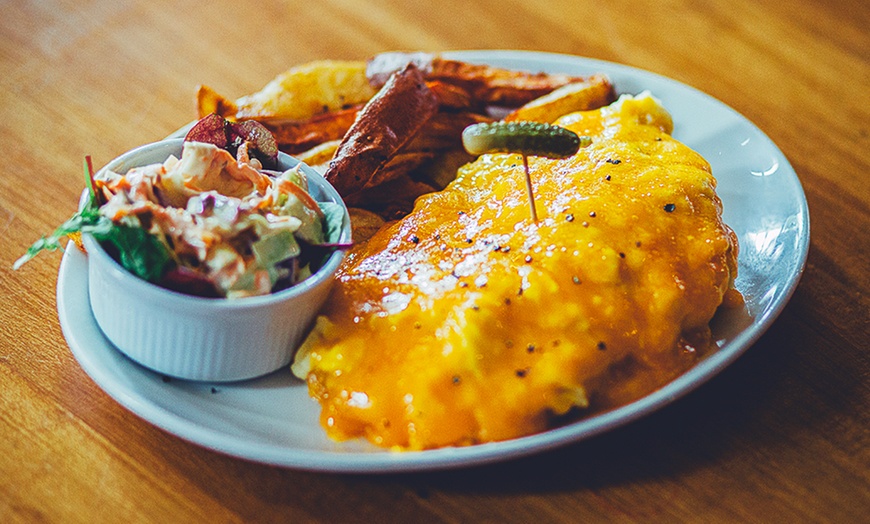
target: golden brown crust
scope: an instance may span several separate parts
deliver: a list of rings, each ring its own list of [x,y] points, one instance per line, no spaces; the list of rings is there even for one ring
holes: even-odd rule
[[[436,55],[424,53],[382,53],[369,60],[366,70],[366,74],[371,84],[376,87],[383,84],[392,72],[399,70],[408,64],[412,64],[422,71],[427,81],[440,82],[458,87],[470,94],[472,103],[476,105],[493,105],[509,107],[517,107],[567,84],[583,81],[583,77],[560,74],[532,73],[446,59]]]
[[[359,112],[355,121],[345,136],[327,170],[325,177],[344,197],[360,191],[421,128],[438,111],[438,100],[433,91],[426,86],[421,70],[409,63],[404,69],[392,75],[390,79],[372,100]]]
[[[577,82],[565,85],[520,107],[504,117],[504,121],[529,121],[551,123],[563,116],[570,113],[595,109],[609,104],[616,99],[614,87],[608,78],[603,75],[593,75],[581,82]]]
[[[436,95],[439,101],[440,108],[448,110],[460,110],[481,109],[472,98],[471,94],[466,90],[458,86],[442,81],[427,81],[426,84]]]
[[[204,85],[199,85],[197,89],[196,98],[197,113],[200,119],[210,114],[215,113],[224,117],[234,117],[238,109],[235,102],[219,94],[211,87]]]
[[[351,223],[352,231],[352,238],[355,243],[364,242],[370,238],[385,224],[385,220],[380,216],[370,211],[359,208],[349,207],[348,211]]]
[[[269,117],[255,117],[250,119],[260,122],[271,131],[280,149],[289,154],[296,154],[310,149],[325,142],[340,139],[344,136],[353,124],[362,105],[344,109],[322,113],[301,121]]]

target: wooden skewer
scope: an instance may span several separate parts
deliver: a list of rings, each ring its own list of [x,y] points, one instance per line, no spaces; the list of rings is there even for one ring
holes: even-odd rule
[[[531,181],[530,172],[527,155],[522,154],[523,164],[524,168],[526,185],[529,201],[531,216],[533,220],[537,225],[538,222],[538,218],[536,210],[534,195]]]

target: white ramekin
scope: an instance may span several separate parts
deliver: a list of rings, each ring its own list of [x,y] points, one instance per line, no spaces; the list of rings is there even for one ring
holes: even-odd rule
[[[111,343],[133,360],[166,376],[199,381],[236,381],[264,375],[288,364],[326,298],[335,273],[343,257],[342,251],[335,251],[317,273],[292,287],[270,295],[235,299],[214,299],[191,296],[165,289],[134,276],[112,259],[92,236],[82,235],[88,255],[89,300],[97,324]],[[122,173],[133,167],[162,162],[171,154],[180,157],[183,139],[169,139],[140,147],[118,157],[103,168]],[[311,168],[303,164],[301,169],[308,176],[310,193],[316,201],[336,203],[346,210],[340,243],[350,242],[350,225],[345,206],[335,189]],[[300,162],[283,153],[278,155],[281,169],[289,169]]]

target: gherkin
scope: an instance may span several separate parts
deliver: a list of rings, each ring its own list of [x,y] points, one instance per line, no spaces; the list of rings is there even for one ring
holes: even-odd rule
[[[592,141],[587,137],[581,137],[569,130],[559,126],[535,122],[494,122],[471,125],[463,131],[462,138],[464,147],[470,154],[499,153],[519,153],[525,155],[553,158],[564,158],[574,155],[580,147],[588,146]]]

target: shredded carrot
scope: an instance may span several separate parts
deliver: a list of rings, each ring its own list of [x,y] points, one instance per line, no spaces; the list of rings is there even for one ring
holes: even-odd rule
[[[278,189],[285,192],[290,193],[296,196],[308,207],[315,211],[319,217],[323,218],[323,214],[317,202],[305,191],[294,183],[284,179],[279,180]]]

